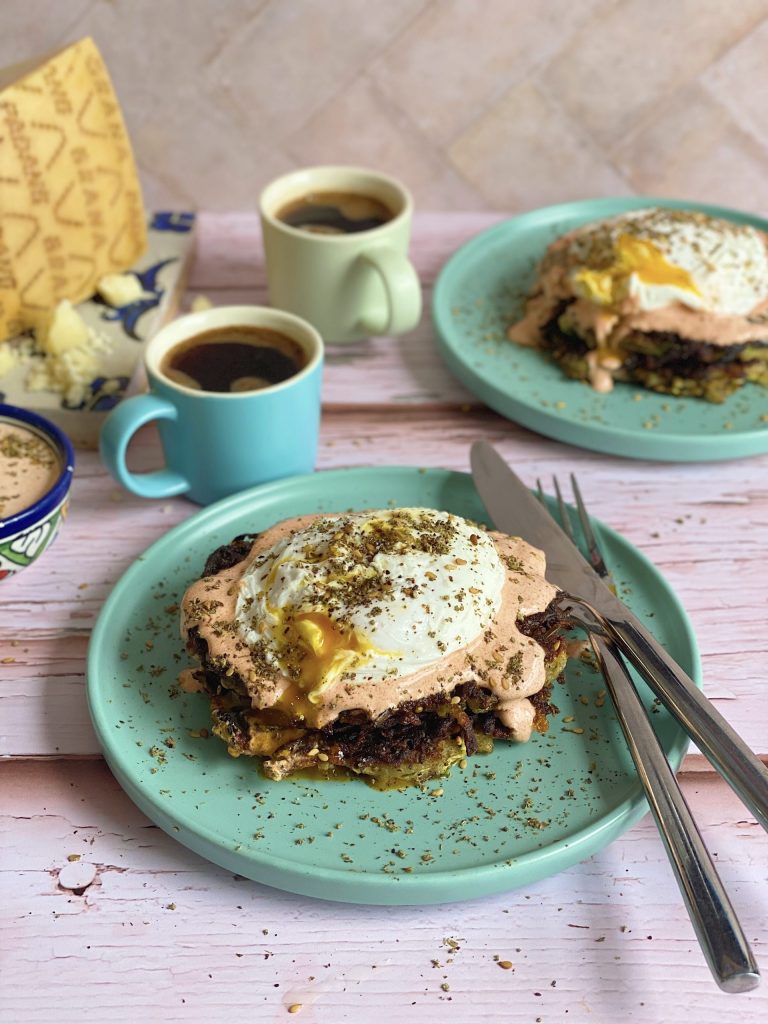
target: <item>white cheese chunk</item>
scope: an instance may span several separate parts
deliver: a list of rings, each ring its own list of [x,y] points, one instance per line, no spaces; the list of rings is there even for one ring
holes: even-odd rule
[[[4,376],[17,366],[19,361],[16,351],[8,344],[0,345],[0,377]]]
[[[127,305],[140,299],[143,294],[143,289],[138,277],[132,273],[109,274],[102,277],[97,284],[97,292],[110,306],[117,308]]]
[[[80,315],[69,300],[64,299],[59,302],[54,311],[53,316],[47,328],[37,335],[40,349],[44,352],[54,355],[60,355],[69,350],[86,345],[89,339],[88,328]]]

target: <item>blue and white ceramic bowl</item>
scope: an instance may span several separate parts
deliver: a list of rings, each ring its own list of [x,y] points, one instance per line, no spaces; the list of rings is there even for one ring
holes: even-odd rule
[[[28,507],[0,521],[0,581],[16,574],[36,560],[54,539],[66,514],[74,465],[74,451],[71,443],[65,434],[50,421],[36,413],[10,405],[0,403],[0,422],[15,423],[40,435],[59,455],[61,471],[52,487],[38,500]]]

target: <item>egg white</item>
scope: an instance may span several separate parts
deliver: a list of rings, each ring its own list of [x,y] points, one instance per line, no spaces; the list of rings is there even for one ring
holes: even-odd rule
[[[580,276],[594,269],[590,259],[591,242],[597,237],[612,244],[617,255],[614,265],[600,270],[613,279],[614,293],[631,296],[641,311],[652,311],[676,302],[692,309],[722,315],[746,316],[768,297],[768,253],[763,235],[751,226],[713,218],[693,211],[672,211],[660,208],[630,212],[586,229],[574,237],[571,250],[575,266],[571,273],[575,293],[601,304],[605,302],[588,283],[579,283]],[[663,277],[664,263],[670,271],[681,271],[690,278],[690,288],[667,281],[647,281],[642,268],[618,257],[618,240],[628,232],[634,237],[650,242],[658,253],[657,277]]]
[[[317,694],[342,675],[345,682],[378,681],[411,674],[470,644],[491,625],[501,606],[506,571],[492,539],[474,525],[450,513],[426,509],[397,509],[322,518],[284,538],[253,561],[240,580],[235,619],[239,634],[247,644],[260,643],[267,659],[277,670],[287,671],[291,645],[303,645],[302,673],[306,690]],[[349,530],[353,543],[381,525],[405,527],[403,550],[379,552],[366,562],[345,558],[343,542],[340,556],[338,528]],[[446,553],[420,550],[409,542],[432,523],[438,529],[448,526],[449,544]],[[356,585],[370,580],[390,583],[371,600],[359,604],[353,599]],[[297,634],[297,617],[302,620]]]

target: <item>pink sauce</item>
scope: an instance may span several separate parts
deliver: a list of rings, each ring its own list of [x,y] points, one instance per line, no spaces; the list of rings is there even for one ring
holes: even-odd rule
[[[35,431],[14,421],[0,420],[0,518],[8,518],[29,507],[42,498],[53,487],[61,472],[61,463],[55,449]]]
[[[469,644],[412,673],[385,680],[360,681],[352,685],[340,678],[323,693],[321,703],[310,702],[294,681],[277,671],[269,673],[255,671],[250,651],[234,627],[239,580],[255,557],[277,543],[281,538],[311,522],[316,516],[305,516],[287,520],[260,534],[246,558],[231,568],[191,584],[184,596],[181,607],[182,636],[195,626],[208,644],[210,653],[246,681],[253,708],[277,707],[303,719],[309,727],[322,727],[347,709],[362,709],[375,717],[405,701],[421,699],[435,693],[449,691],[460,682],[475,681],[500,697],[499,715],[515,733],[515,738],[522,740],[529,738],[535,713],[528,697],[540,691],[545,683],[544,651],[534,641],[517,630],[517,618],[544,611],[558,591],[544,579],[545,555],[520,539],[497,533],[489,533],[507,567],[501,603],[491,627]],[[509,663],[515,664],[515,672],[510,674]]]

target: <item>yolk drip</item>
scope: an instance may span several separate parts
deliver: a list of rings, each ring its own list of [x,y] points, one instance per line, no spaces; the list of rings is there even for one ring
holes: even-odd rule
[[[641,282],[648,285],[666,285],[691,292],[696,295],[701,295],[689,271],[670,262],[653,242],[622,233],[616,241],[616,257],[613,264],[601,270],[582,268],[575,272],[572,279],[575,291],[578,295],[601,305],[610,306],[617,304],[628,295],[630,279],[633,275]]]
[[[360,665],[369,653],[377,649],[368,640],[354,629],[341,627],[322,612],[297,612],[280,632],[287,643],[298,647],[302,653],[299,671],[300,675],[299,684],[308,694],[310,701],[316,701],[323,689],[350,668]]]
[[[322,692],[339,677],[365,663],[373,654],[397,657],[399,652],[380,649],[352,624],[342,625],[320,610],[296,611],[290,606],[272,605],[267,597],[266,606],[273,620],[271,631],[276,640],[283,670],[314,705],[320,702]],[[276,559],[267,576],[265,588],[269,593],[284,562]],[[339,574],[327,578],[331,581],[343,580],[345,576]],[[304,551],[304,560],[308,561],[313,553]],[[320,562],[322,558],[311,559]]]

